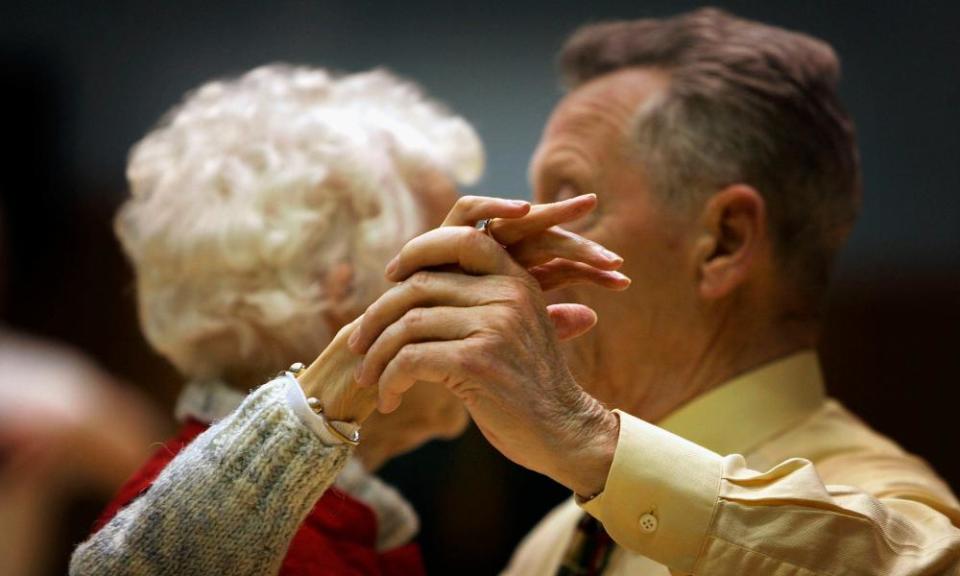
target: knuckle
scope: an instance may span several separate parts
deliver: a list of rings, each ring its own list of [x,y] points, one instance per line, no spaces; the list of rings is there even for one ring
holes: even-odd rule
[[[457,356],[456,362],[459,367],[459,374],[464,375],[465,379],[479,386],[492,383],[504,381],[504,367],[506,355],[511,351],[503,346],[503,341],[496,339],[488,339],[484,344],[472,346]]]
[[[484,347],[477,347],[469,352],[463,351],[457,353],[454,358],[454,362],[459,366],[464,373],[471,374],[481,374],[486,371],[488,362],[487,357],[488,355]]]
[[[463,213],[468,213],[480,205],[482,198],[474,195],[466,195],[468,196],[463,196],[456,201],[456,208]]]
[[[423,293],[428,290],[432,282],[433,276],[430,272],[424,271],[418,271],[408,278],[405,282],[406,288],[415,294]]]
[[[405,372],[413,369],[418,366],[420,360],[420,356],[415,347],[409,346],[405,346],[400,349],[395,358],[399,369]]]
[[[479,243],[488,238],[484,233],[477,229],[472,227],[468,227],[464,229],[462,241],[468,244],[474,244]]]
[[[424,324],[426,311],[422,308],[414,308],[407,311],[404,315],[401,321],[405,330],[410,331],[415,331]]]
[[[381,321],[384,305],[381,299],[370,305],[364,313],[360,328],[367,331],[371,330]]]
[[[484,253],[491,248],[491,243],[494,241],[484,233],[474,228],[470,227],[464,229],[460,238],[460,242],[459,246],[462,252]]]
[[[413,249],[414,249],[419,241],[419,236],[416,236],[406,241],[400,249],[395,256],[397,257],[399,263],[402,263],[406,255]]]

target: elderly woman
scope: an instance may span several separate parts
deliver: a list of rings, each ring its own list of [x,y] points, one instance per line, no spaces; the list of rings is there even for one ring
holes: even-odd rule
[[[73,554],[72,574],[342,574],[415,574],[423,571],[417,549],[409,544],[417,529],[416,515],[400,495],[368,473],[387,459],[434,437],[457,435],[466,424],[465,411],[443,387],[423,385],[405,396],[402,408],[389,416],[373,416],[377,391],[353,386],[360,359],[347,348],[353,320],[388,287],[382,270],[408,239],[439,223],[456,198],[455,182],[472,183],[482,171],[482,148],[470,125],[424,97],[416,87],[381,70],[336,78],[318,69],[269,66],[232,80],[209,83],[195,92],[132,150],[128,169],[131,197],[117,216],[117,233],[136,271],[141,320],[148,341],[190,379],[176,408],[185,428],[136,475],[104,515],[96,533]],[[620,263],[596,245],[554,227],[591,211],[595,199],[585,197],[532,209],[524,202],[490,199],[463,199],[444,223],[461,224],[501,216],[495,237],[546,287],[583,280],[614,288],[625,287],[626,279],[612,270]],[[571,336],[588,327],[593,319],[558,309],[557,326]],[[318,356],[308,369],[294,368],[244,396],[281,367]],[[362,443],[358,425],[365,420]]]

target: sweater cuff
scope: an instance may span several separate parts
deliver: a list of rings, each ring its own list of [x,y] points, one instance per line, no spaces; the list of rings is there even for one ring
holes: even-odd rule
[[[620,433],[613,461],[603,493],[579,505],[602,523],[609,534],[618,544],[676,570],[687,573],[693,570],[705,540],[719,495],[719,488],[722,472],[722,459],[719,455],[656,426],[617,410],[620,421]]]

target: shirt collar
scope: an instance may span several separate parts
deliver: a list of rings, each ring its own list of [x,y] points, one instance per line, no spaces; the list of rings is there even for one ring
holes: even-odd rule
[[[237,390],[233,389],[223,382],[218,380],[195,380],[188,383],[178,397],[175,408],[175,417],[181,422],[192,419],[208,424],[214,423],[225,417],[235,410],[243,401],[245,394]]]
[[[825,399],[824,385],[817,356],[813,350],[804,350],[762,366],[735,378],[694,399],[670,414],[657,424],[663,428],[722,455],[735,453],[746,454],[768,439],[787,429],[822,405]]]

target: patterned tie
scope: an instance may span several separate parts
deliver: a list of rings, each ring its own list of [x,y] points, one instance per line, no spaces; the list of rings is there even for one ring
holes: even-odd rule
[[[607,564],[615,545],[599,521],[585,513],[578,524],[575,532],[556,576],[598,576],[602,574]]]

